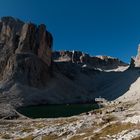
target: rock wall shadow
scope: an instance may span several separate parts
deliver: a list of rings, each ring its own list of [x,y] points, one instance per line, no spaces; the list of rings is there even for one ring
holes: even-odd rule
[[[109,100],[114,100],[119,97],[121,96],[128,91],[133,83],[137,80],[140,75],[140,69],[129,69],[123,72],[103,72],[102,74],[100,83],[98,85],[98,90],[99,88],[98,95],[105,98]]]

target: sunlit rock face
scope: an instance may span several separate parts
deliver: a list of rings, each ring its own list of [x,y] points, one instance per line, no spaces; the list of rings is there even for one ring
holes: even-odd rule
[[[130,66],[128,67],[133,68],[140,68],[140,43],[138,46],[138,49],[136,57],[131,57]]]
[[[22,84],[28,85],[36,87],[37,86],[44,85],[47,80],[47,77],[49,77],[49,69],[51,66],[52,43],[53,41],[52,36],[46,29],[46,25],[42,24],[38,26],[32,23],[25,23],[22,21],[18,19],[11,17],[2,17],[0,21],[0,80],[6,81],[11,80],[11,79],[15,81],[22,82]]]
[[[140,67],[140,43],[138,46],[138,51],[137,55],[135,59],[135,67]]]

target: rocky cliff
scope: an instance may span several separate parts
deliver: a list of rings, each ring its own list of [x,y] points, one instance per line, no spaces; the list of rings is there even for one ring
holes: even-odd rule
[[[50,78],[52,64],[51,66],[52,60],[52,44],[53,40],[52,36],[47,30],[45,25],[44,24],[38,25],[31,23],[25,23],[22,21],[18,19],[11,17],[2,17],[0,21],[0,109],[2,109],[4,105],[7,109],[4,109],[0,115],[5,116],[3,111],[10,111],[12,106],[16,107],[21,105],[22,104],[26,104],[23,102],[27,102],[29,103],[32,97],[32,91],[27,89],[30,88],[41,88],[46,86],[47,85]]]
[[[56,104],[79,103],[85,103],[94,101],[95,97],[102,96],[108,98],[113,99],[118,97],[117,90],[113,92],[108,89],[111,84],[113,89],[118,83],[118,87],[119,86],[127,81],[118,82],[117,79],[125,78],[128,74],[128,72],[123,73],[121,72],[107,72],[104,70],[110,70],[115,69],[121,66],[126,68],[127,64],[115,58],[104,56],[91,56],[87,54],[83,53],[79,51],[59,51],[52,52],[52,48],[53,40],[52,36],[47,30],[45,25],[36,25],[32,23],[25,23],[17,19],[10,17],[3,17],[0,21],[0,117],[5,116],[4,111],[6,110],[9,115],[9,113],[13,107],[16,108],[20,106],[24,106],[42,104]],[[120,95],[124,93],[131,82],[132,78],[126,87],[121,89]],[[1,110],[4,106],[6,109]],[[96,69],[99,68],[100,70]]]
[[[140,68],[140,43],[138,46],[138,51],[136,57],[132,57],[131,60],[130,64],[130,68]]]
[[[41,85],[46,83],[47,79],[49,76],[49,68],[51,65],[52,39],[52,35],[46,30],[46,26],[42,24],[38,26],[32,23],[25,23],[17,19],[10,17],[2,17],[0,21],[0,77],[1,81],[13,80],[32,86],[41,86]]]
[[[84,53],[80,51],[56,51],[54,52],[53,53],[53,60],[56,62],[70,62],[80,64],[85,64],[94,68],[99,68],[103,70],[112,69],[118,68],[120,66],[126,66],[127,64],[121,61],[117,58],[115,58],[107,56],[91,56],[88,54]]]

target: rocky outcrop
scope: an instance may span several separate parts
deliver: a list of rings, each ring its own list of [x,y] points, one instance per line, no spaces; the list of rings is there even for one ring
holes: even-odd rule
[[[2,17],[0,21],[0,80],[3,81],[7,81],[11,80],[15,81],[20,82],[23,84],[35,87],[39,87],[45,85],[49,76],[49,70],[51,66],[51,62],[52,42],[53,42],[52,35],[46,30],[46,26],[42,24],[38,26],[32,23],[25,23],[19,20],[12,17]]]
[[[137,55],[135,59],[135,67],[140,67],[140,45],[138,45],[138,51]]]
[[[131,69],[135,68],[135,58],[131,57],[131,59],[129,67]]]
[[[55,51],[57,52],[53,52],[53,60],[56,62],[69,62],[81,64],[86,64],[95,68],[108,69],[114,69],[120,66],[127,66],[127,64],[119,60],[119,59],[107,56],[91,56],[85,53],[78,51],[59,51],[61,52]]]
[[[9,80],[9,77],[14,80],[15,84],[16,82],[20,82],[21,84],[29,86],[38,88],[39,87],[45,87],[46,84],[49,77],[50,73],[48,65],[47,65],[40,59],[35,55],[23,53],[19,54],[16,54],[11,57],[10,58],[8,61],[3,74],[3,80],[5,81]]]
[[[68,51],[52,52],[52,47],[53,39],[51,34],[47,31],[46,26],[42,24],[38,26],[32,23],[25,23],[17,19],[10,17],[3,17],[0,21],[0,102],[4,107],[7,103],[10,111],[14,107],[42,104],[63,104],[82,103],[93,102],[95,97],[101,96],[113,99],[118,95],[116,89],[114,94],[108,90],[108,85],[112,85],[113,79],[115,84],[112,86],[112,90],[116,88],[116,83],[119,84],[121,83],[117,81],[118,77],[121,79],[124,73],[120,72],[111,72],[101,71],[106,70],[114,69],[120,66],[126,66],[127,64],[115,58],[104,56],[91,56],[85,53],[78,51]],[[127,89],[122,89],[121,95]],[[125,77],[123,78],[127,77],[127,71]],[[101,70],[98,70],[99,67]]]
[[[136,57],[131,58],[130,66],[131,66],[130,68],[139,68],[140,67],[140,44],[138,45],[138,52]],[[132,60],[133,59],[133,61]],[[133,67],[132,67],[133,66]]]

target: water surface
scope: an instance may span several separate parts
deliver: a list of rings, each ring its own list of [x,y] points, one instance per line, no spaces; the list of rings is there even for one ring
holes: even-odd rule
[[[98,105],[96,104],[73,104],[71,105],[46,105],[32,106],[19,108],[18,111],[26,116],[30,117],[31,118],[54,118],[63,117],[67,117],[80,114],[81,113],[87,112],[98,108]]]

